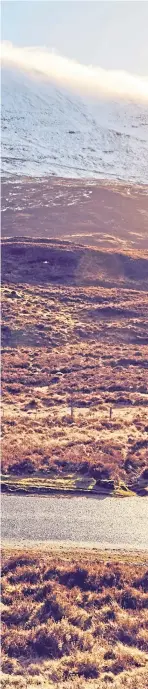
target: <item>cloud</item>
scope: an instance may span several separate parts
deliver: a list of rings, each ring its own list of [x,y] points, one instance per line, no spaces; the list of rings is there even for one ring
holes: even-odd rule
[[[73,89],[78,92],[96,97],[103,95],[110,98],[114,97],[119,98],[131,99],[137,101],[148,102],[148,77],[144,77],[119,70],[106,70],[96,66],[86,65],[81,64],[74,60],[63,57],[48,49],[37,47],[19,47],[5,41],[1,43],[1,59],[3,64],[15,67],[22,69],[30,73],[35,73],[55,82],[59,85],[68,88]]]

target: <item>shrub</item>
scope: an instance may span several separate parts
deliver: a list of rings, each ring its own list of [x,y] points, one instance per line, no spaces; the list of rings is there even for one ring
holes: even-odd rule
[[[133,584],[134,588],[142,588],[145,593],[147,593],[148,591],[148,571],[146,571],[143,576],[139,577],[141,578],[134,579]]]
[[[10,473],[18,475],[17,474],[23,475],[21,474],[33,474],[35,471],[35,467],[33,462],[28,458],[29,459],[26,459],[21,462],[21,461],[9,466],[8,469]]]
[[[31,642],[30,643],[33,653],[35,653],[40,657],[58,658],[61,656],[61,652],[58,641],[58,640],[53,632],[48,629],[45,625],[40,625],[33,633]]]
[[[44,622],[46,618],[50,617],[57,621],[61,620],[64,614],[64,611],[62,605],[59,604],[56,600],[54,601],[52,597],[48,597],[43,604],[40,615],[40,620]]]
[[[69,572],[65,572],[60,578],[60,581],[68,587],[71,588],[75,587],[79,587],[83,590],[89,587],[86,585],[87,575],[87,571],[84,569],[79,568],[77,569]]]
[[[121,597],[121,605],[123,608],[128,610],[129,609],[135,610],[137,607],[137,601],[136,597],[132,594],[130,590],[124,592]]]
[[[26,656],[27,658],[28,652],[28,638],[26,634],[22,630],[18,631],[18,629],[12,628],[11,632],[8,636],[4,636],[3,645],[4,650],[8,655],[10,657],[19,659],[18,658],[21,656]]]
[[[99,673],[97,665],[92,661],[88,659],[87,661],[82,660],[82,662],[78,667],[78,675],[81,676],[85,677],[85,679],[94,679],[98,677]]]
[[[104,465],[96,466],[95,465],[90,468],[90,472],[91,476],[95,479],[97,479],[101,481],[106,479],[107,480],[111,479],[110,478],[110,471],[108,467],[106,467],[102,466]]]

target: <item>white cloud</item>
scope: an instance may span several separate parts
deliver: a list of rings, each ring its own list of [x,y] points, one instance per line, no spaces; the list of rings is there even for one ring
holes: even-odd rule
[[[76,91],[97,97],[102,94],[107,97],[113,97],[130,99],[138,101],[148,102],[148,77],[144,77],[129,73],[125,71],[117,70],[107,70],[89,65],[84,65],[75,61],[59,55],[52,51],[38,47],[18,47],[5,41],[1,43],[1,58],[3,64],[8,65],[22,69],[30,73],[34,72],[55,82],[62,86],[76,90]]]

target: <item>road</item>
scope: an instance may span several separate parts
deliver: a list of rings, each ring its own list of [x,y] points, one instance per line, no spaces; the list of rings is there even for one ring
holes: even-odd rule
[[[4,543],[14,543],[30,544],[49,541],[59,543],[63,542],[71,545],[75,543],[83,545],[114,548],[124,548],[148,550],[148,497],[109,498],[65,497],[50,497],[2,495],[2,539]]]

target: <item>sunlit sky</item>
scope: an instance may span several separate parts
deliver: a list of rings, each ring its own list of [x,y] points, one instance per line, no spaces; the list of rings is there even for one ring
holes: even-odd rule
[[[1,37],[3,41],[9,41],[18,46],[43,46],[68,58],[76,60],[82,64],[98,66],[105,69],[124,70],[139,75],[148,75],[148,5],[147,1],[93,0],[58,1],[42,0],[2,0],[2,20]]]

